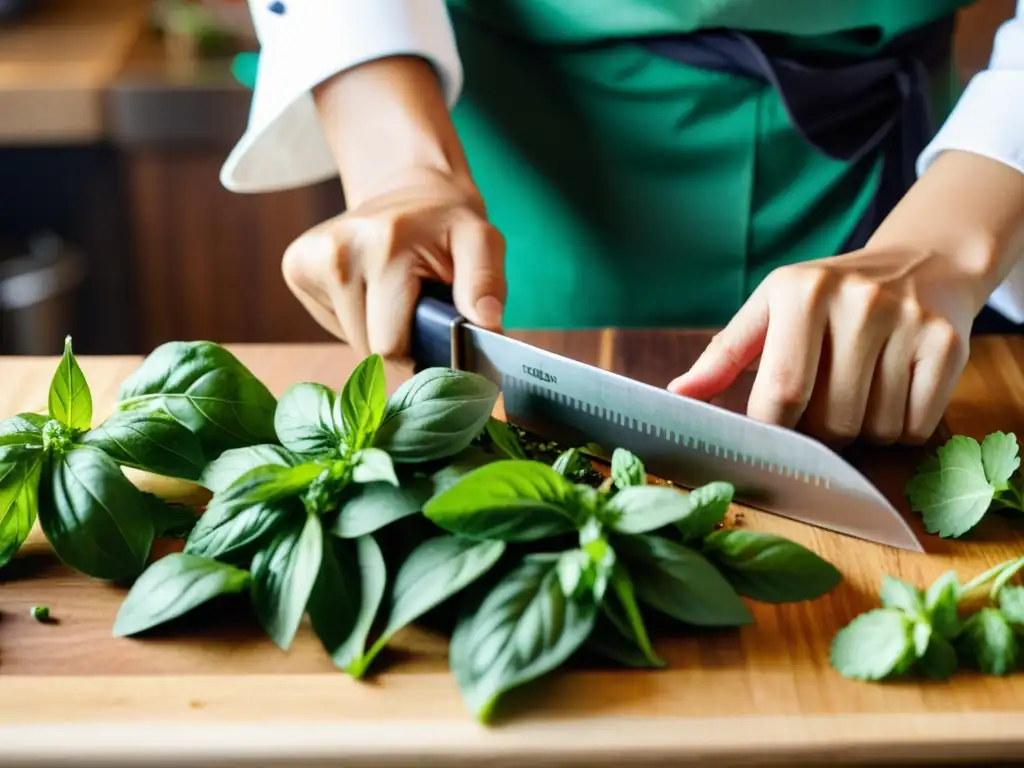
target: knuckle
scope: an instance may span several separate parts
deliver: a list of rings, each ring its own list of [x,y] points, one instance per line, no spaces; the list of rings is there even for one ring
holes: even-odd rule
[[[803,377],[799,372],[789,368],[780,368],[767,371],[767,383],[771,398],[784,412],[802,408],[807,405],[810,394]]]

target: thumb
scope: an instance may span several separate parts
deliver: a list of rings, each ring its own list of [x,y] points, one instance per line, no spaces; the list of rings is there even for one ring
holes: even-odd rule
[[[505,242],[500,232],[486,221],[474,217],[462,219],[453,226],[451,232],[451,254],[454,268],[453,287],[453,298],[457,311],[473,324],[495,331],[500,330],[507,291],[504,268]]]
[[[755,294],[741,308],[726,327],[715,336],[688,372],[672,381],[667,388],[674,393],[700,400],[710,400],[729,388],[757,357],[763,348],[767,332],[769,314],[766,300]]]

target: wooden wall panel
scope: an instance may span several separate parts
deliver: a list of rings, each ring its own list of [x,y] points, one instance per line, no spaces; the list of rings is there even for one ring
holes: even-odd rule
[[[143,351],[167,340],[206,338],[221,342],[292,342],[328,340],[329,336],[320,330],[286,288],[280,273],[281,256],[290,242],[309,227],[341,210],[341,193],[336,183],[266,195],[238,195],[221,187],[218,176],[224,153],[204,150],[141,150],[129,152],[127,163],[133,215],[135,256],[132,279],[140,326],[137,335]]]

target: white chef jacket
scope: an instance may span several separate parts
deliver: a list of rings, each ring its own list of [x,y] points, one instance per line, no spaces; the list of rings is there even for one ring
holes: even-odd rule
[[[317,183],[338,174],[320,125],[311,92],[317,84],[344,70],[368,61],[396,54],[420,55],[434,66],[449,107],[455,104],[461,92],[463,74],[453,29],[443,0],[248,0],[261,48],[260,65],[247,129],[222,168],[221,181],[227,189],[238,192],[274,191]],[[1004,23],[997,32],[988,68],[973,77],[945,123],[917,160],[919,175],[945,149],[970,151],[1004,163],[1024,174],[1024,0],[1019,0],[1015,16]],[[989,304],[1015,322],[1024,323],[1024,263],[1021,259],[1008,278],[990,297]]]

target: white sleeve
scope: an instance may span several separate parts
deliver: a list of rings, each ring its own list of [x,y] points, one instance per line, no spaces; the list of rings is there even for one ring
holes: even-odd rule
[[[1002,162],[1024,174],[1024,0],[1018,0],[1016,16],[1002,25],[997,33],[988,69],[973,77],[946,122],[918,159],[918,173],[922,174],[941,152],[948,150],[968,151]],[[1024,323],[1024,260],[1019,260],[1004,283],[999,286],[989,299],[988,304],[1015,323]]]
[[[339,72],[364,62],[396,54],[420,55],[433,65],[449,106],[454,105],[461,91],[463,75],[452,26],[444,0],[248,0],[260,47],[259,67],[247,129],[221,169],[221,183],[232,192],[266,192],[298,187],[324,181],[338,174],[318,118],[311,91],[317,85]]]

